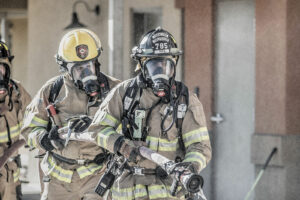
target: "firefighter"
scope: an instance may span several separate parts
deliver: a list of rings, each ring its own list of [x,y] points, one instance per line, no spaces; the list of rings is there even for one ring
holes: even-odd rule
[[[60,43],[56,59],[63,73],[59,76],[52,78],[41,88],[27,108],[22,133],[26,139],[29,146],[34,147],[46,152],[40,164],[44,175],[43,181],[44,187],[42,195],[42,199],[55,200],[91,200],[100,199],[98,195],[94,192],[94,188],[98,181],[105,166],[106,154],[101,147],[85,142],[63,140],[59,138],[58,129],[65,127],[69,127],[71,131],[79,133],[83,131],[87,128],[99,106],[109,91],[121,81],[100,72],[100,64],[97,59],[102,54],[102,49],[100,41],[96,34],[89,30],[85,29],[76,29],[65,34]]]
[[[181,199],[187,194],[182,188],[178,188],[174,197],[170,193],[171,179],[159,166],[139,155],[139,146],[145,146],[176,162],[174,173],[181,175],[187,170],[198,173],[205,167],[211,158],[211,149],[209,137],[202,105],[195,94],[190,93],[183,83],[175,80],[176,68],[179,57],[182,53],[178,48],[175,40],[171,34],[159,27],[144,35],[139,45],[133,49],[132,58],[137,61],[137,69],[141,72],[134,78],[123,82],[113,89],[97,112],[89,129],[100,146],[113,153],[122,155],[127,158],[129,167],[115,182],[108,195],[109,199]]]
[[[12,144],[19,140],[20,131],[26,106],[30,103],[31,97],[18,81],[13,80],[11,77],[12,61],[14,57],[10,53],[10,51],[5,43],[0,42],[0,125],[0,159],[6,150],[12,146]],[[12,157],[11,156],[2,169],[0,169],[0,199],[11,200],[21,199],[21,185],[19,180],[20,168],[20,156],[17,151],[16,151]]]

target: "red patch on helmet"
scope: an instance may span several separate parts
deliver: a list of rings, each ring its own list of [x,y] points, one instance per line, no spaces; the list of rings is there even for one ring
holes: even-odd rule
[[[157,94],[160,98],[161,97],[165,96],[165,92],[163,91],[158,91]]]
[[[76,46],[76,53],[79,58],[84,59],[88,56],[88,46],[83,44],[81,45]]]

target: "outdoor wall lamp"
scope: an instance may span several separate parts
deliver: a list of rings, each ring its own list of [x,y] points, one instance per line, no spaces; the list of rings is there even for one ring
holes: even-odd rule
[[[85,1],[79,0],[75,2],[74,1],[72,12],[73,10],[72,15],[72,20],[71,24],[64,28],[64,30],[75,28],[78,28],[85,27],[87,26],[78,21],[80,20],[79,19],[77,15],[76,8],[76,7],[79,3],[83,3],[88,11],[90,12],[94,12],[97,16],[100,14],[100,6],[98,5],[96,5],[94,9],[91,9]]]

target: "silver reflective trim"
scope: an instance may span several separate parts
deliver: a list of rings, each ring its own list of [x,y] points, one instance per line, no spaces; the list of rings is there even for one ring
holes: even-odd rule
[[[210,134],[206,131],[204,132],[200,132],[200,131],[198,132],[186,137],[183,139],[185,143],[189,143],[191,141],[195,141],[193,140],[200,141],[201,141],[203,137],[207,136]]]
[[[118,198],[127,199],[124,197],[130,198],[128,199],[132,199],[134,194],[133,195],[133,191],[132,188],[120,189],[125,191],[121,191],[117,189],[119,188],[113,187],[112,190],[112,194],[113,198],[115,198],[120,199]]]
[[[152,75],[152,80],[154,80],[160,78],[167,80],[169,80],[169,77],[165,74],[158,74],[153,76]]]
[[[33,119],[31,122],[31,124],[38,126],[45,127],[46,129],[47,125],[43,124],[38,122]]]
[[[184,159],[184,161],[189,162],[197,162],[201,164],[201,168],[204,168],[206,165],[206,161],[205,157],[201,154],[197,152],[191,152],[187,153]]]
[[[97,80],[97,76],[93,75],[89,75],[91,76],[88,76],[82,79],[82,81],[83,83],[88,81],[91,80]]]

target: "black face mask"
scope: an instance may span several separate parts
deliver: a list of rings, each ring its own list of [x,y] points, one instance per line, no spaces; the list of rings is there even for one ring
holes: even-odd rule
[[[9,77],[10,73],[9,66],[5,63],[0,63],[0,101],[3,101],[8,93],[9,87]]]
[[[153,93],[157,96],[167,100],[170,98],[170,95],[172,83],[174,79],[175,73],[175,64],[172,59],[166,58],[155,58],[147,60],[144,64],[146,81],[151,82]]]
[[[96,96],[100,91],[100,87],[96,73],[95,66],[93,61],[89,61],[84,63],[76,64],[72,67],[71,72],[73,79],[75,83],[79,88],[85,91],[85,93],[89,95],[90,96]]]

